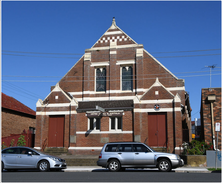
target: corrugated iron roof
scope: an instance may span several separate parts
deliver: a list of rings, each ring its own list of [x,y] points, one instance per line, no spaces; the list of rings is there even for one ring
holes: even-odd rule
[[[12,97],[9,96],[3,93],[2,94],[2,108],[4,108],[12,110],[23,113],[31,115],[36,116],[36,112],[31,109],[17,100]]]

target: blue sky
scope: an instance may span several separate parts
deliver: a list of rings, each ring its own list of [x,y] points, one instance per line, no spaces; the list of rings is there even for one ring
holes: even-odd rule
[[[115,17],[117,26],[119,27],[135,41],[139,44],[143,44],[145,49],[157,59],[174,74],[179,78],[185,79],[185,89],[190,95],[190,101],[192,110],[192,120],[200,117],[201,88],[210,88],[210,69],[204,66],[209,66],[216,65],[216,68],[212,69],[212,78],[211,87],[221,87],[221,1],[178,1],[165,2],[161,1],[121,2],[116,1],[108,2],[99,1],[95,2],[88,1],[82,2],[73,1],[61,2],[62,1],[47,2],[37,1],[35,2],[29,1],[18,2],[2,1],[2,92],[15,98],[34,110],[36,110],[36,103],[39,98],[43,99],[50,93],[50,87],[56,84],[69,70],[79,59],[84,53],[86,49],[91,48],[94,44],[106,31],[111,25],[113,16]]]

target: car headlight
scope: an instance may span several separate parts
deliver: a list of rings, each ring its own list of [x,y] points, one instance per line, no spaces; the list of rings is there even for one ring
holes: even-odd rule
[[[60,159],[55,157],[51,157],[49,158],[55,161],[60,161]]]
[[[177,159],[180,159],[180,156],[178,155],[176,155]]]

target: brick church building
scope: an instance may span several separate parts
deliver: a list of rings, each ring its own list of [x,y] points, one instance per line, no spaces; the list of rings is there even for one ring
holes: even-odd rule
[[[185,90],[184,79],[179,79],[173,74],[149,53],[144,48],[142,44],[138,44],[117,26],[113,17],[112,25],[90,49],[86,49],[85,53],[55,86],[51,87],[51,91],[44,100],[39,99],[36,105],[37,109],[36,114],[36,131],[35,148],[42,149],[43,147],[62,147],[67,149],[73,154],[98,154],[101,149],[106,142],[127,141],[138,141],[143,142],[154,148],[159,147],[167,149],[168,151],[177,153],[183,142],[191,139],[190,129],[191,111],[189,100],[189,96]]]

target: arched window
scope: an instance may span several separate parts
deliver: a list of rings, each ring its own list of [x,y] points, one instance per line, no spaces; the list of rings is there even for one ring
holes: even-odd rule
[[[132,92],[133,88],[133,70],[131,66],[126,66],[122,67],[122,90],[131,90]]]
[[[106,68],[97,68],[96,71],[96,92],[105,91],[106,91]]]

